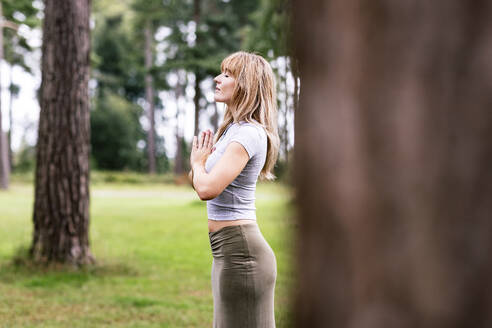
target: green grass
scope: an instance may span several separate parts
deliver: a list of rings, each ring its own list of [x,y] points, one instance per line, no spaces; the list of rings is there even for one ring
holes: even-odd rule
[[[66,269],[51,270],[15,265],[12,260],[16,254],[25,252],[31,242],[32,224],[33,188],[31,184],[20,181],[14,182],[8,192],[0,192],[0,327],[211,327],[213,306],[210,283],[211,256],[207,230],[206,208],[189,187],[151,183],[137,184],[131,182],[109,183],[103,178],[91,186],[91,249],[98,262],[97,266],[78,271]],[[275,300],[277,327],[289,327],[289,287],[292,283],[291,254],[291,211],[289,189],[277,184],[261,184],[257,192],[257,215],[260,228],[276,254],[278,271]]]

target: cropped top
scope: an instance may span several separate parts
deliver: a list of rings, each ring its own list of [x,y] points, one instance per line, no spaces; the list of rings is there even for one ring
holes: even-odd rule
[[[258,177],[265,163],[267,150],[267,136],[265,130],[259,125],[246,122],[231,123],[215,145],[215,150],[208,158],[205,165],[205,169],[208,174],[223,155],[228,145],[232,142],[238,142],[243,146],[249,155],[249,159],[246,165],[237,177],[224,189],[222,193],[212,200],[207,201],[207,209],[208,219],[213,220],[232,220],[247,219],[256,220],[255,195],[256,185]]]

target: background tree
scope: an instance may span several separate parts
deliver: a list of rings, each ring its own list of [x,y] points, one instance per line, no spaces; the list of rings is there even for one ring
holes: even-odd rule
[[[1,100],[0,103],[0,189],[7,189],[9,182],[10,167],[9,162],[9,156],[7,142],[7,138],[3,131]],[[8,27],[17,30],[17,25],[11,21],[5,20],[3,15],[3,5],[0,0],[0,65],[3,60],[4,56],[4,51],[3,28]],[[1,87],[0,89],[0,101],[1,99]],[[0,72],[0,78],[1,76],[1,70]]]
[[[246,50],[260,52],[271,62],[277,79],[277,100],[279,112],[279,132],[281,148],[279,159],[276,169],[276,173],[282,175],[288,162],[290,146],[290,138],[293,126],[293,113],[297,110],[300,85],[299,84],[299,75],[296,58],[293,52],[293,48],[290,43],[291,7],[291,0],[262,0],[256,9],[251,15],[253,24],[249,24],[242,28],[244,37],[243,46]],[[289,86],[290,79],[293,83],[293,87]]]
[[[93,77],[97,83],[94,92],[94,113],[99,111],[101,105],[109,103],[102,98],[109,97],[114,100],[116,96],[124,99],[110,102],[123,106],[112,114],[125,112],[123,108],[146,107],[152,98],[156,108],[155,118],[157,124],[170,126],[185,116],[185,109],[192,104],[195,108],[195,121],[208,125],[217,126],[220,119],[217,107],[210,99],[212,79],[218,73],[221,60],[227,55],[244,47],[248,39],[246,32],[256,29],[247,27],[260,24],[250,16],[258,10],[260,1],[232,1],[226,2],[219,0],[181,1],[157,1],[129,0],[116,3],[104,0],[95,3],[94,18],[95,22],[94,37],[94,51],[92,55]],[[92,153],[97,167],[109,167],[100,164],[98,156],[105,153],[104,146],[130,144],[118,141],[96,144],[95,140],[104,140],[118,135],[105,133],[101,128],[92,128]],[[171,126],[179,134],[175,138],[176,142],[175,171],[181,173],[183,164],[187,162],[182,149],[183,126]],[[140,134],[130,134],[136,136],[135,156],[140,156],[142,148],[146,151],[151,143],[148,133],[151,129],[145,124],[146,138],[142,138]],[[281,8],[277,20],[284,22],[286,15],[281,5],[277,4],[269,12],[275,13]],[[171,107],[172,102],[179,103],[178,113],[172,116],[163,108]],[[157,147],[157,157],[167,163],[164,147]],[[145,32],[148,26],[150,39],[149,47],[145,47]],[[140,163],[139,168],[150,162],[147,155],[146,158],[131,163]],[[155,145],[164,144],[162,137],[155,134]],[[146,110],[146,120],[140,120],[145,123],[151,122],[150,112]],[[275,47],[286,49],[285,45],[281,46],[282,41],[276,40]],[[264,29],[268,31],[265,35],[272,36],[267,24],[263,23]],[[145,66],[145,48],[150,59]],[[96,114],[99,120],[110,116]],[[270,52],[267,46],[260,46],[266,53]],[[281,93],[283,98],[292,96],[286,93]],[[199,123],[195,123],[194,129],[199,130]],[[125,167],[133,169],[136,167],[132,164]],[[257,44],[274,44],[270,41]],[[108,122],[104,125],[110,126],[113,122]],[[284,111],[291,107],[283,106]],[[154,96],[145,98],[146,94]],[[194,94],[189,93],[192,87]],[[124,100],[129,104],[124,106]],[[104,123],[99,121],[98,126]],[[118,152],[114,150],[107,153]]]
[[[257,1],[244,1],[232,0],[227,3],[219,0],[194,0],[193,5],[175,8],[177,15],[168,21],[168,25],[171,29],[171,33],[166,40],[173,45],[169,47],[167,65],[171,68],[181,69],[183,68],[194,75],[193,85],[195,92],[193,100],[195,109],[195,126],[194,130],[195,136],[200,129],[200,116],[201,108],[206,108],[210,105],[205,97],[201,85],[204,80],[214,78],[219,72],[221,60],[231,53],[239,50],[244,39],[240,28],[252,23],[248,16],[257,8]]]
[[[162,104],[155,90],[167,89],[167,84],[154,75],[158,68],[154,65],[155,41],[154,34],[161,16],[165,13],[163,3],[159,1],[125,1],[121,2],[101,1],[96,4],[94,12],[95,20],[93,63],[94,71],[93,76],[97,83],[94,100],[95,108],[94,113],[104,110],[101,106],[110,103],[121,106],[116,110],[112,110],[112,115],[123,114],[126,118],[121,117],[121,122],[132,115],[137,120],[129,127],[130,131],[135,131],[136,125],[140,126],[140,119],[145,112],[147,126],[144,132],[141,126],[138,133],[131,133],[122,140],[113,140],[107,143],[95,141],[104,140],[108,137],[118,138],[117,134],[107,133],[98,128],[92,127],[92,151],[97,167],[109,169],[118,169],[122,166],[131,169],[141,171],[155,167],[151,171],[165,171],[168,165],[162,137],[157,135],[154,128],[148,127],[154,120],[153,108],[162,109]],[[130,144],[133,144],[132,161],[114,166],[108,164],[117,162],[114,160],[108,161],[99,156],[105,157],[110,144],[114,146],[121,146],[126,145],[124,150],[119,148],[108,152],[130,155]],[[97,113],[98,126],[112,126],[115,122],[109,121],[103,122],[104,117],[109,119],[108,113]],[[144,107],[146,111],[140,111],[136,117],[136,106]],[[149,42],[145,42],[145,27],[149,28],[148,38]],[[130,143],[129,136],[133,138]]]
[[[155,66],[154,62],[155,54],[155,40],[154,36],[159,23],[164,19],[166,7],[162,1],[154,0],[134,0],[132,4],[132,8],[136,13],[134,21],[137,40],[144,40],[143,47],[145,62],[145,91],[146,111],[149,127],[147,133],[147,139],[148,165],[149,173],[153,174],[156,173],[156,142],[155,119],[156,96],[153,72]]]
[[[14,99],[18,97],[20,90],[20,86],[14,83],[13,80],[12,71],[12,67],[10,70],[10,81],[9,88],[8,88],[10,96],[9,105],[9,121],[8,144],[8,154],[10,171],[12,171],[13,167],[13,155],[12,144],[13,122],[13,107]]]
[[[296,180],[299,211],[298,252],[298,297],[295,307],[297,327],[489,327],[492,323],[490,288],[491,278],[492,223],[490,219],[492,192],[492,134],[491,95],[492,77],[490,51],[492,44],[492,3],[485,1],[471,2],[463,0],[439,1],[330,1],[294,1],[295,40],[303,85],[299,110],[296,114]]]
[[[114,170],[129,169],[139,171],[146,170],[147,162],[143,148],[138,147],[139,142],[144,142],[146,136],[140,124],[139,120],[142,115],[142,108],[136,103],[144,94],[144,82],[143,53],[134,49],[130,26],[131,21],[128,16],[124,16],[122,12],[130,12],[128,8],[123,6],[116,12],[95,8],[95,15],[96,26],[93,35],[94,44],[92,56],[92,62],[93,68],[92,75],[97,84],[92,100],[93,106],[91,117],[91,154],[97,169]],[[105,3],[98,3],[99,7]]]
[[[95,99],[97,109],[91,112],[91,137],[92,155],[95,161],[97,169],[110,170],[143,170],[143,165],[142,160],[145,154],[137,148],[138,141],[145,139],[145,134],[139,123],[139,118],[142,113],[141,107],[135,105],[112,93]]]
[[[0,2],[0,15],[4,20],[2,24],[2,28],[1,43],[2,49],[0,58],[5,60],[10,65],[10,84],[7,89],[9,92],[9,130],[7,139],[0,147],[0,163],[9,167],[0,170],[0,179],[4,181],[1,185],[8,186],[8,177],[1,173],[3,171],[12,171],[12,141],[13,126],[12,111],[13,99],[18,95],[20,88],[12,82],[12,70],[13,66],[18,66],[30,73],[32,69],[25,63],[25,57],[32,54],[33,49],[29,45],[26,39],[16,31],[21,24],[33,29],[40,23],[36,17],[37,10],[33,5],[31,0],[4,0]],[[6,165],[4,159],[4,157],[9,157]],[[2,120],[2,114],[0,109],[0,123]]]
[[[79,265],[92,262],[93,258],[89,249],[89,145],[90,141],[88,83],[89,78],[90,30],[89,26],[90,6],[89,0],[75,0],[63,1],[47,0],[45,4],[43,34],[42,80],[40,97],[41,111],[40,115],[35,184],[34,225],[33,241],[30,252],[35,261],[46,263],[59,262]]]

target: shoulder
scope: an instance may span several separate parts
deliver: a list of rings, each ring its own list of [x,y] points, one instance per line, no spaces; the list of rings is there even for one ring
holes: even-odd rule
[[[259,123],[241,122],[240,123],[236,123],[237,125],[236,129],[236,133],[247,135],[248,137],[262,139],[266,138],[266,133],[264,129]]]
[[[233,127],[232,135],[229,142],[235,141],[241,144],[246,150],[250,158],[254,156],[255,154],[260,153],[266,144],[266,134],[263,128],[259,124],[246,122],[239,122],[241,123],[236,123]]]

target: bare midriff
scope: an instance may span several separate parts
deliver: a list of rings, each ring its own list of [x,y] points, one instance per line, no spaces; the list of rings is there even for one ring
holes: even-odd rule
[[[228,226],[232,226],[246,224],[256,223],[256,220],[246,219],[242,219],[238,220],[219,220],[221,221],[215,220],[208,220],[208,228],[209,232],[214,232]]]

